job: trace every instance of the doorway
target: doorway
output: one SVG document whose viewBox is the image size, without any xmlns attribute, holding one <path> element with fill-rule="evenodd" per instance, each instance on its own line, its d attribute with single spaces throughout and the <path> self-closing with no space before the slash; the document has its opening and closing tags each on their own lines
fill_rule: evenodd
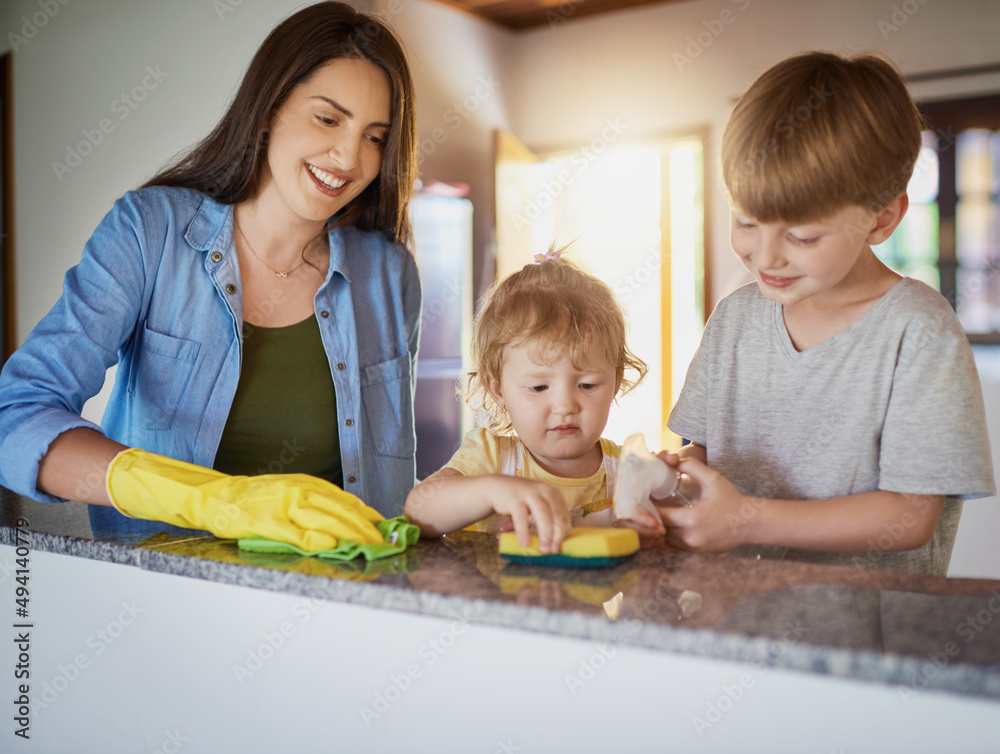
<svg viewBox="0 0 1000 754">
<path fill-rule="evenodd" d="M 680 441 L 664 426 L 705 325 L 706 275 L 705 129 L 624 145 L 615 144 L 603 134 L 576 148 L 534 153 L 508 133 L 498 132 L 496 145 L 497 276 L 501 278 L 528 263 L 551 246 L 571 244 L 566 257 L 610 285 L 629 318 L 629 346 L 650 367 L 645 381 L 614 406 L 604 435 L 619 443 L 634 432 L 643 432 L 650 447 L 676 447 Z"/>
</svg>

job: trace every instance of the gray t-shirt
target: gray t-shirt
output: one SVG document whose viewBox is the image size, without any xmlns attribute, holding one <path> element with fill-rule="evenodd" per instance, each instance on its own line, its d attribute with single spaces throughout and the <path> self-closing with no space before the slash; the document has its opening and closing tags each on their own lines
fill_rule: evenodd
<svg viewBox="0 0 1000 754">
<path fill-rule="evenodd" d="M 793 346 L 784 323 L 781 305 L 763 298 L 756 283 L 742 287 L 720 302 L 710 319 L 667 426 L 678 435 L 706 446 L 709 464 L 727 478 L 742 494 L 783 499 L 822 499 L 876 490 L 949 496 L 937 530 L 925 548 L 901 553 L 887 552 L 899 529 L 872 537 L 867 553 L 845 554 L 790 550 L 785 557 L 816 562 L 946 574 L 963 499 L 989 496 L 995 491 L 981 389 L 970 346 L 954 313 L 943 297 L 925 284 L 905 277 L 884 295 L 862 318 L 829 340 L 799 353 Z"/>
</svg>

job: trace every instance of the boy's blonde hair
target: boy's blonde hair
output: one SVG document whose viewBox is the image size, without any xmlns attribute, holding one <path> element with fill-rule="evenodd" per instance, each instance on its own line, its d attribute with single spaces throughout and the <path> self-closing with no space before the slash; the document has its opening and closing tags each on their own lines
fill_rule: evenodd
<svg viewBox="0 0 1000 754">
<path fill-rule="evenodd" d="M 487 428 L 498 435 L 511 434 L 513 429 L 509 415 L 497 404 L 489 390 L 490 381 L 500 384 L 504 352 L 508 346 L 524 342 L 541 341 L 543 355 L 547 346 L 567 350 L 576 369 L 585 368 L 583 360 L 590 344 L 601 343 L 606 360 L 614 366 L 619 385 L 617 395 L 624 395 L 638 384 L 647 372 L 647 365 L 627 347 L 625 316 L 608 285 L 551 251 L 541 263 L 531 264 L 495 283 L 485 295 L 475 321 L 472 351 L 472 368 L 469 372 L 465 395 L 469 403 L 488 412 Z M 625 379 L 626 370 L 634 370 L 638 375 L 633 379 Z"/>
<path fill-rule="evenodd" d="M 724 182 L 734 208 L 761 222 L 804 222 L 827 216 L 853 204 L 877 213 L 905 190 L 920 151 L 922 120 L 899 72 L 887 61 L 869 54 L 850 58 L 820 51 L 793 56 L 767 70 L 736 103 L 723 135 L 721 158 Z"/>
</svg>

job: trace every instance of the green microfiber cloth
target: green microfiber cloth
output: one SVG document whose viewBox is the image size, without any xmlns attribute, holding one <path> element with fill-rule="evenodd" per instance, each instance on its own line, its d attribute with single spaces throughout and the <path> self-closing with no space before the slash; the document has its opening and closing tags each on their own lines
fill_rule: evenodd
<svg viewBox="0 0 1000 754">
<path fill-rule="evenodd" d="M 315 556 L 320 558 L 344 561 L 352 560 L 360 556 L 369 561 L 384 558 L 403 552 L 418 541 L 420 534 L 419 527 L 410 523 L 403 515 L 395 518 L 373 522 L 384 538 L 383 543 L 373 544 L 362 544 L 345 540 L 341 540 L 335 548 L 314 552 L 307 552 L 294 545 L 258 537 L 238 539 L 238 547 L 242 550 L 267 553 L 294 553 L 303 556 Z"/>
</svg>

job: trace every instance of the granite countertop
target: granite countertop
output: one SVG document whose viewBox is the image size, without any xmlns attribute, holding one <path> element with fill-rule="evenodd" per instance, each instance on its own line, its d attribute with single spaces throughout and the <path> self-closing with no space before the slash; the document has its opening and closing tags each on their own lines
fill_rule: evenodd
<svg viewBox="0 0 1000 754">
<path fill-rule="evenodd" d="M 14 545 L 16 520 L 27 519 L 31 549 L 112 562 L 154 571 L 317 598 L 586 639 L 616 646 L 630 646 L 889 684 L 904 691 L 935 690 L 1000 700 L 1000 619 L 1000 581 L 939 577 L 769 560 L 688 554 L 664 546 L 645 549 L 623 564 L 602 570 L 534 567 L 507 563 L 499 557 L 493 535 L 463 532 L 420 543 L 399 556 L 376 561 L 333 562 L 295 556 L 241 552 L 234 543 L 152 522 L 127 520 L 125 529 L 107 525 L 109 511 L 78 503 L 40 504 L 0 488 L 0 544 Z"/>
</svg>

